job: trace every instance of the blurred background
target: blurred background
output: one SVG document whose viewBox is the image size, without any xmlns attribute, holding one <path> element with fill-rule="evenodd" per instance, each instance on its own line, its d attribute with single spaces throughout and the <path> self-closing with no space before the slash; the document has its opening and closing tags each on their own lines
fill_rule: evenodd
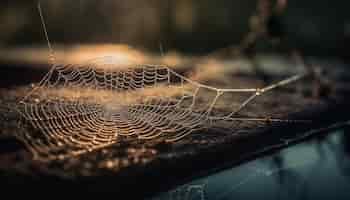
<svg viewBox="0 0 350 200">
<path fill-rule="evenodd" d="M 297 85 L 292 87 L 277 98 L 269 96 L 259 104 L 253 104 L 257 109 L 248 112 L 247 116 L 277 117 L 296 112 L 303 107 L 303 116 L 314 116 L 325 124 L 338 120 L 348 119 L 348 97 L 350 93 L 349 57 L 350 47 L 350 0 L 155 0 L 41 0 L 40 2 L 48 33 L 56 57 L 59 62 L 78 63 L 101 56 L 112 55 L 118 58 L 118 62 L 137 63 L 166 64 L 177 72 L 198 82 L 220 88 L 252 88 L 261 87 L 309 69 L 310 77 Z M 14 105 L 47 74 L 49 68 L 49 53 L 38 9 L 38 0 L 0 0 L 0 7 L 0 95 L 0 106 Z M 312 149 L 297 148 L 296 155 L 301 155 L 299 150 L 306 152 L 319 152 L 320 158 L 315 164 L 316 168 L 303 166 L 300 171 L 290 168 L 301 159 L 292 161 L 282 154 L 268 160 L 262 169 L 267 167 L 270 179 L 282 180 L 280 189 L 272 186 L 265 191 L 287 191 L 290 186 L 302 187 L 300 194 L 304 194 L 306 186 L 300 183 L 299 178 L 306 168 L 311 170 L 309 178 L 301 181 L 311 185 L 317 181 L 315 192 L 318 196 L 326 194 L 339 197 L 339 190 L 348 186 L 350 175 L 339 176 L 350 169 L 350 146 L 348 130 L 343 130 L 335 140 L 316 141 L 319 145 L 306 145 Z M 15 147 L 13 152 L 12 141 L 2 141 L 0 146 L 10 142 L 9 147 L 1 151 L 0 168 L 11 169 L 18 166 L 26 171 L 32 172 L 32 165 L 17 163 L 22 157 L 17 155 L 17 148 L 22 152 L 23 147 Z M 49 167 L 64 169 L 63 175 L 70 170 L 83 173 L 100 169 L 100 164 L 112 158 L 103 159 L 93 154 L 90 158 L 73 163 L 66 168 L 60 165 Z M 0 116 L 0 131 L 11 135 L 18 121 Z M 283 129 L 259 142 L 259 146 L 272 144 L 267 141 L 275 137 L 277 142 L 286 142 L 279 133 L 287 134 Z M 253 180 L 251 184 L 238 189 L 247 189 L 247 193 L 261 197 L 261 193 L 251 192 L 251 188 L 261 188 Z M 104 193 L 108 187 L 119 188 L 104 179 L 100 188 Z M 247 175 L 244 170 L 251 172 L 252 166 L 238 168 L 238 175 Z M 246 148 L 240 145 L 234 149 L 255 150 L 255 140 Z M 13 182 L 23 183 L 22 178 L 14 179 L 5 172 L 5 176 Z M 251 126 L 243 123 L 242 133 L 249 133 Z M 114 148 L 108 155 L 119 156 L 119 148 Z M 216 141 L 216 134 L 209 133 L 207 141 Z M 152 178 L 152 185 L 148 180 L 145 188 L 153 187 L 157 180 Z M 322 156 L 322 151 L 331 156 L 329 160 Z M 129 174 L 122 174 L 121 182 L 128 178 Z M 348 190 L 344 189 L 342 194 L 348 199 Z M 168 151 L 167 147 L 160 145 L 160 151 Z M 231 186 L 221 178 L 216 181 Z M 266 189 L 266 176 L 261 181 Z M 86 187 L 79 182 L 78 186 L 86 191 Z M 185 147 L 180 145 L 176 150 L 184 155 L 180 149 Z M 46 175 L 52 172 L 41 167 Z M 244 93 L 237 102 L 247 98 Z M 315 170 L 318 166 L 326 166 L 319 171 Z M 330 113 L 324 111 L 325 107 L 330 107 Z M 257 165 L 253 163 L 253 168 L 260 167 L 259 160 Z M 221 177 L 233 178 L 226 173 Z M 284 94 L 294 98 L 281 98 Z M 338 190 L 328 186 L 338 185 Z M 5 113 L 4 109 L 0 107 L 0 114 Z M 137 176 L 138 184 L 144 184 Z M 133 192 L 137 196 L 143 193 Z M 43 178 L 43 185 L 48 185 Z M 343 103 L 335 103 L 334 99 Z M 214 182 L 220 188 L 224 187 Z M 317 105 L 315 108 L 308 105 Z"/>
<path fill-rule="evenodd" d="M 52 45 L 107 44 L 127 44 L 136 48 L 159 53 L 160 43 L 165 51 L 174 51 L 189 54 L 206 54 L 238 44 L 246 37 L 249 32 L 262 30 L 260 21 L 264 21 L 270 35 L 287 39 L 283 45 L 289 49 L 299 49 L 306 55 L 340 56 L 346 58 L 350 48 L 350 23 L 349 0 L 338 0 L 334 1 L 324 0 L 212 0 L 150 0 L 146 1 L 132 0 L 46 0 L 41 3 Z M 0 4 L 0 48 L 5 49 L 10 47 L 44 45 L 46 44 L 37 8 L 37 0 L 2 0 Z M 270 49 L 263 38 L 261 45 L 266 52 Z"/>
</svg>

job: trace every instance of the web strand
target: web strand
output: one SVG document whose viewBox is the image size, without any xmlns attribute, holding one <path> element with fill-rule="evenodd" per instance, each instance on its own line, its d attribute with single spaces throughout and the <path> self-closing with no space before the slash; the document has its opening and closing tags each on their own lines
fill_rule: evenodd
<svg viewBox="0 0 350 200">
<path fill-rule="evenodd" d="M 44 18 L 41 7 L 41 5 L 40 0 L 37 5 L 38 10 L 40 17 L 43 29 L 49 50 L 50 56 L 49 56 L 51 64 L 54 64 L 55 62 L 55 58 L 53 49 L 50 42 L 46 26 Z"/>
</svg>

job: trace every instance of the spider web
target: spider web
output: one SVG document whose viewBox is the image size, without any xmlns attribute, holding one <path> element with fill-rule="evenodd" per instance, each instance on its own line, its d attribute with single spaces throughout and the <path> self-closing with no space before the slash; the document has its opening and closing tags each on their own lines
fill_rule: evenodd
<svg viewBox="0 0 350 200">
<path fill-rule="evenodd" d="M 286 120 L 265 118 L 249 118 L 235 117 L 237 113 L 245 107 L 258 96 L 274 88 L 300 79 L 303 75 L 297 75 L 290 78 L 264 88 L 252 89 L 222 89 L 209 86 L 193 81 L 178 73 L 166 66 L 154 65 L 132 65 L 120 64 L 115 57 L 102 57 L 80 64 L 54 65 L 45 76 L 21 102 L 19 108 L 20 112 L 33 130 L 20 136 L 36 158 L 44 160 L 62 158 L 78 155 L 116 143 L 122 138 L 136 138 L 140 140 L 161 139 L 167 142 L 174 142 L 198 130 L 215 125 L 215 121 L 290 121 Z M 234 107 L 228 112 L 215 112 L 216 107 L 225 102 L 225 95 L 232 95 L 238 93 L 246 93 L 250 95 L 238 107 Z"/>
<path fill-rule="evenodd" d="M 25 131 L 16 137 L 22 140 L 33 154 L 35 159 L 42 160 L 62 159 L 105 147 L 120 141 L 124 138 L 135 138 L 140 140 L 161 139 L 167 142 L 174 142 L 198 130 L 216 125 L 218 121 L 232 122 L 237 121 L 265 121 L 288 122 L 293 120 L 286 120 L 266 118 L 249 118 L 237 117 L 237 113 L 247 106 L 250 102 L 260 95 L 275 88 L 302 79 L 306 74 L 295 75 L 289 78 L 263 88 L 237 89 L 221 89 L 199 83 L 192 80 L 166 66 L 154 65 L 135 65 L 119 63 L 116 57 L 104 57 L 95 59 L 79 64 L 56 64 L 54 53 L 49 39 L 39 1 L 38 9 L 50 53 L 50 60 L 53 65 L 49 72 L 44 77 L 20 103 L 17 109 L 28 123 L 30 131 Z M 232 105 L 230 109 L 221 109 L 223 104 L 227 104 L 227 97 L 238 93 L 248 93 L 248 97 L 237 107 Z"/>
</svg>

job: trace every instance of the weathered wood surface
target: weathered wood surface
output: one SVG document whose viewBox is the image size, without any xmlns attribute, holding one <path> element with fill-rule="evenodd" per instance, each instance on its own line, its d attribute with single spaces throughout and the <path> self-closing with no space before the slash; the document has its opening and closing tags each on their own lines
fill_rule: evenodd
<svg viewBox="0 0 350 200">
<path fill-rule="evenodd" d="M 330 62 L 315 60 L 321 68 L 325 69 L 328 82 L 326 95 L 317 98 L 312 95 L 317 88 L 315 81 L 310 77 L 281 89 L 277 89 L 261 96 L 240 113 L 245 116 L 272 117 L 286 119 L 299 119 L 312 120 L 312 123 L 287 123 L 243 122 L 236 123 L 228 130 L 223 130 L 219 128 L 202 130 L 194 133 L 175 143 L 166 143 L 161 140 L 143 141 L 132 139 L 119 142 L 108 147 L 79 156 L 61 161 L 54 161 L 45 163 L 33 160 L 30 154 L 23 145 L 13 137 L 14 133 L 19 130 L 19 121 L 18 114 L 12 109 L 23 95 L 30 89 L 29 82 L 40 80 L 41 75 L 45 74 L 46 68 L 38 68 L 26 81 L 25 71 L 29 66 L 19 65 L 17 69 L 9 65 L 1 68 L 2 83 L 3 87 L 0 91 L 1 112 L 0 117 L 0 167 L 1 187 L 6 188 L 18 187 L 22 190 L 35 193 L 35 188 L 44 188 L 49 191 L 92 192 L 114 193 L 131 197 L 141 197 L 166 189 L 191 177 L 201 175 L 211 169 L 220 168 L 226 163 L 235 164 L 256 155 L 254 153 L 267 151 L 289 145 L 309 135 L 312 131 L 322 127 L 326 127 L 349 119 L 350 107 L 347 99 L 350 93 L 350 73 L 344 64 L 333 62 L 332 67 L 328 66 Z M 192 66 L 189 74 L 202 83 L 228 88 L 237 87 L 260 87 L 264 85 L 251 71 L 226 70 L 238 64 L 226 64 L 229 62 L 216 60 L 214 64 L 211 60 L 205 64 L 211 67 L 196 69 L 197 66 L 204 65 L 203 62 Z M 271 82 L 283 79 L 296 70 L 284 67 L 277 72 L 270 73 Z M 215 76 L 209 76 L 213 68 L 226 69 L 215 71 Z"/>
</svg>

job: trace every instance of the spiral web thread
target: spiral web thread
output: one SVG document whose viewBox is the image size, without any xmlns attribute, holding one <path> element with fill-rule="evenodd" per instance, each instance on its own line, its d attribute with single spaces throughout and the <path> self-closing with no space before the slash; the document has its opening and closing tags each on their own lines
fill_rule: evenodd
<svg viewBox="0 0 350 200">
<path fill-rule="evenodd" d="M 161 138 L 168 142 L 177 141 L 195 131 L 211 126 L 216 121 L 275 121 L 288 122 L 289 120 L 262 118 L 249 118 L 235 117 L 237 113 L 245 107 L 258 96 L 277 87 L 293 82 L 303 77 L 303 75 L 297 75 L 266 87 L 255 89 L 221 89 L 209 86 L 193 81 L 165 66 L 149 65 L 120 65 L 114 57 L 103 57 L 78 65 L 54 65 L 42 80 L 21 102 L 19 108 L 20 112 L 33 130 L 23 134 L 19 138 L 24 141 L 33 154 L 38 159 L 54 159 L 77 155 L 113 144 L 119 141 L 121 137 L 132 138 L 143 140 Z M 225 95 L 231 95 L 236 93 L 246 93 L 250 94 L 239 106 L 226 113 L 220 112 L 214 112 L 216 106 Z"/>
</svg>

